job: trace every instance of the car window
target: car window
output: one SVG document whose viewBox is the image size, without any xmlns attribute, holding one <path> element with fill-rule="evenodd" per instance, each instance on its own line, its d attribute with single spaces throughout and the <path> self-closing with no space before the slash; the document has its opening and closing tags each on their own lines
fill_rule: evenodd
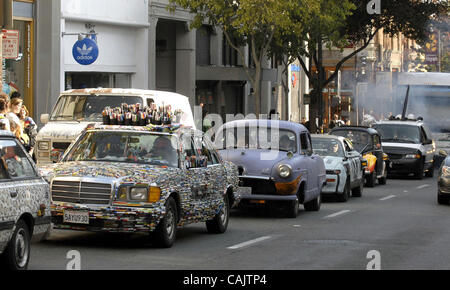
<svg viewBox="0 0 450 290">
<path fill-rule="evenodd" d="M 353 151 L 353 149 L 345 139 L 344 141 L 345 151 L 349 152 Z"/>
<path fill-rule="evenodd" d="M 377 135 L 373 135 L 373 143 L 375 148 L 374 149 L 376 150 L 381 149 L 381 141 L 379 136 Z"/>
<path fill-rule="evenodd" d="M 220 160 L 216 150 L 214 148 L 212 144 L 211 144 L 205 137 L 203 142 L 204 142 L 207 149 L 210 157 L 207 158 L 211 158 L 212 165 L 213 164 L 219 164 L 220 162 Z"/>
<path fill-rule="evenodd" d="M 310 155 L 311 155 L 312 151 L 312 148 L 310 138 L 308 133 L 304 132 L 305 133 L 301 133 L 300 137 L 301 145 L 301 154 Z"/>
<path fill-rule="evenodd" d="M 11 140 L 0 140 L 0 152 L 2 165 L 11 179 L 20 179 L 24 178 L 37 177 L 36 173 L 33 168 L 33 167 L 25 153 L 19 145 L 15 141 Z"/>
<path fill-rule="evenodd" d="M 9 179 L 4 166 L 2 161 L 1 163 L 0 161 L 0 180 L 5 180 Z"/>
</svg>

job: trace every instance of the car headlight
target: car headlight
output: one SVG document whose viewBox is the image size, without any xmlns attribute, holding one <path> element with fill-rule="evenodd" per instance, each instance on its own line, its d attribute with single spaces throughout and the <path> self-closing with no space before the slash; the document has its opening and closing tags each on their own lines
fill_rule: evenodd
<svg viewBox="0 0 450 290">
<path fill-rule="evenodd" d="M 292 174 L 292 168 L 288 165 L 280 165 L 278 168 L 278 170 L 280 177 L 285 178 L 289 178 Z"/>
<path fill-rule="evenodd" d="M 421 155 L 419 154 L 408 154 L 404 157 L 407 159 L 420 159 L 421 157 Z"/>
<path fill-rule="evenodd" d="M 145 186 L 134 187 L 128 186 L 124 186 L 120 187 L 117 196 L 118 200 L 123 201 L 134 201 L 143 202 L 154 203 L 159 201 L 161 197 L 161 188 L 156 186 L 157 185 L 153 185 L 149 187 Z"/>
<path fill-rule="evenodd" d="M 38 149 L 41 150 L 50 150 L 50 142 L 48 141 L 41 141 L 39 142 L 38 143 Z"/>
<path fill-rule="evenodd" d="M 450 177 L 450 167 L 448 166 L 443 166 L 442 172 L 442 176 Z"/>
<path fill-rule="evenodd" d="M 129 198 L 130 200 L 135 201 L 147 201 L 148 199 L 148 188 L 146 187 L 132 187 L 130 191 Z"/>
</svg>

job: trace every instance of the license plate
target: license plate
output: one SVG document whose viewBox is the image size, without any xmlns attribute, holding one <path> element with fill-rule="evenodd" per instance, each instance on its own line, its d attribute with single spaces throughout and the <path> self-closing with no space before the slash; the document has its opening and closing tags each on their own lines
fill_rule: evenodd
<svg viewBox="0 0 450 290">
<path fill-rule="evenodd" d="M 252 193 L 252 188 L 250 187 L 239 187 L 237 191 L 238 194 L 241 195 L 251 195 Z"/>
<path fill-rule="evenodd" d="M 64 223 L 83 224 L 89 225 L 89 214 L 88 212 L 74 211 L 64 211 Z"/>
</svg>

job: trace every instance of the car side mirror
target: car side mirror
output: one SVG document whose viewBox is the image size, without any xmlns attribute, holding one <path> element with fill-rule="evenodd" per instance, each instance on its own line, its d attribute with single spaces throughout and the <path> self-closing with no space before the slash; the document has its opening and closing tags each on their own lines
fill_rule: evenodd
<svg viewBox="0 0 450 290">
<path fill-rule="evenodd" d="M 46 124 L 49 122 L 49 114 L 42 114 L 40 119 L 41 121 L 41 123 Z"/>
<path fill-rule="evenodd" d="M 448 155 L 448 153 L 444 150 L 440 150 L 439 153 L 439 155 L 443 157 L 447 157 Z"/>
</svg>

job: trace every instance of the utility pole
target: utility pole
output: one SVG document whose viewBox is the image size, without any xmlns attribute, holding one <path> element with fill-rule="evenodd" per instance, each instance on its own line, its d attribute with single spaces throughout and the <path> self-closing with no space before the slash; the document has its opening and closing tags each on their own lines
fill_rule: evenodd
<svg viewBox="0 0 450 290">
<path fill-rule="evenodd" d="M 0 29 L 1 27 L 0 34 L 0 58 L 2 66 L 0 70 L 0 92 L 2 91 L 3 87 L 3 82 L 4 74 L 3 69 L 4 65 L 4 61 L 2 52 L 3 46 L 2 39 L 3 41 L 3 34 L 1 30 L 6 29 L 12 29 L 13 27 L 13 0 L 0 0 Z"/>
</svg>

